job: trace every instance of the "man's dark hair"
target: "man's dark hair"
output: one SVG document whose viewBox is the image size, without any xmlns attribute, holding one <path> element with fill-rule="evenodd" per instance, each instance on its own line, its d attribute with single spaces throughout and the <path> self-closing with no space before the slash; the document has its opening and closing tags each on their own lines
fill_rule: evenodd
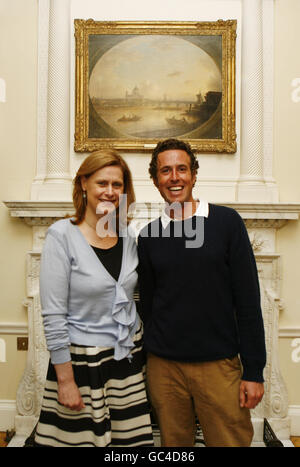
<svg viewBox="0 0 300 467">
<path fill-rule="evenodd" d="M 149 173 L 151 178 L 155 181 L 157 181 L 157 163 L 158 155 L 162 152 L 172 149 L 177 149 L 185 151 L 189 155 L 190 159 L 190 168 L 193 175 L 197 173 L 197 169 L 199 168 L 199 164 L 195 156 L 189 143 L 176 139 L 168 139 L 163 141 L 162 141 L 157 144 L 153 151 L 152 156 L 149 167 Z"/>
</svg>

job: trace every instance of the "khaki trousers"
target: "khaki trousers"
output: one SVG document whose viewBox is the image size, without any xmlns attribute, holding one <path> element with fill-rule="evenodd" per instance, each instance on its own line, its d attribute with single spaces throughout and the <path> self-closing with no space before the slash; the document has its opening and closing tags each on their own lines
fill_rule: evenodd
<svg viewBox="0 0 300 467">
<path fill-rule="evenodd" d="M 253 435 L 253 430 L 249 409 L 239 407 L 239 392 L 241 373 L 241 367 L 238 357 L 210 362 L 194 363 L 177 362 L 160 358 L 152 354 L 148 354 L 147 367 L 147 381 L 150 400 L 160 429 L 162 446 L 173 447 L 193 447 L 195 440 L 195 416 L 197 416 L 202 429 L 206 446 L 211 447 L 250 447 Z"/>
</svg>

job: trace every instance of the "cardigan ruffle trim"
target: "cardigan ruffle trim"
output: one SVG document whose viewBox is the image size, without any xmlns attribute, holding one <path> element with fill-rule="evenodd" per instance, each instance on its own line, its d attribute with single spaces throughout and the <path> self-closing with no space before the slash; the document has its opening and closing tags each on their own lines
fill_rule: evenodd
<svg viewBox="0 0 300 467">
<path fill-rule="evenodd" d="M 137 315 L 135 304 L 132 300 L 129 300 L 124 289 L 118 282 L 116 285 L 116 292 L 112 315 L 113 319 L 118 325 L 118 334 L 117 341 L 115 345 L 114 360 L 120 360 L 126 357 L 130 359 L 132 358 L 131 351 L 134 347 L 133 338 L 135 331 L 134 327 L 135 327 Z"/>
</svg>

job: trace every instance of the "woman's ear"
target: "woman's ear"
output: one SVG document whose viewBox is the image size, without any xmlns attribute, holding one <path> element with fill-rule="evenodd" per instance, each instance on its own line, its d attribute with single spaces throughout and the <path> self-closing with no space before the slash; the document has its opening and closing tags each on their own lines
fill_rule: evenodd
<svg viewBox="0 0 300 467">
<path fill-rule="evenodd" d="M 87 180 L 85 176 L 81 176 L 80 178 L 81 186 L 82 190 L 85 191 L 86 191 L 86 186 Z"/>
</svg>

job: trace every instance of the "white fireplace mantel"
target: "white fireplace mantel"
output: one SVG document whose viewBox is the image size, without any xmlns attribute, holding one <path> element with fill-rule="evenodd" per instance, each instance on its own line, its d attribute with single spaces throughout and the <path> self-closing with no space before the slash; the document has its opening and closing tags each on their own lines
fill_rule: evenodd
<svg viewBox="0 0 300 467">
<path fill-rule="evenodd" d="M 267 353 L 267 363 L 264 374 L 265 382 L 265 395 L 262 402 L 251 414 L 255 432 L 255 441 L 262 442 L 263 434 L 263 419 L 267 418 L 280 439 L 290 439 L 290 420 L 288 414 L 288 397 L 287 390 L 280 371 L 278 355 L 278 321 L 283 305 L 280 299 L 280 289 L 281 277 L 280 256 L 276 251 L 276 233 L 278 229 L 283 228 L 285 224 L 299 219 L 300 209 L 300 203 L 279 203 L 275 204 L 261 203 L 223 203 L 237 210 L 245 221 L 256 259 L 261 289 L 261 302 L 264 318 Z M 28 309 L 28 326 L 29 346 L 27 364 L 17 394 L 17 403 L 16 430 L 19 435 L 28 436 L 35 424 L 39 415 L 48 360 L 48 353 L 46 346 L 43 329 L 39 296 L 39 272 L 40 256 L 47 228 L 55 221 L 73 213 L 72 203 L 64 201 L 4 201 L 12 217 L 21 219 L 32 229 L 33 243 L 32 250 L 27 253 L 27 296 L 24 300 L 24 304 Z M 163 204 L 159 203 L 146 203 L 138 202 L 136 208 L 132 223 L 136 233 L 148 222 L 159 215 Z"/>
<path fill-rule="evenodd" d="M 27 223 L 32 225 L 32 221 L 35 225 L 39 225 L 38 219 L 46 218 L 57 219 L 65 217 L 67 215 L 72 215 L 74 210 L 72 201 L 39 201 L 30 200 L 26 201 L 4 201 L 4 203 L 9 210 L 12 217 L 22 218 Z M 276 220 L 281 221 L 298 220 L 300 211 L 300 203 L 286 203 L 242 202 L 222 202 L 223 205 L 236 209 L 244 220 L 255 220 L 263 219 L 266 221 Z M 146 209 L 150 212 L 151 210 L 159 212 L 163 204 L 156 202 L 136 202 L 137 211 Z"/>
</svg>

